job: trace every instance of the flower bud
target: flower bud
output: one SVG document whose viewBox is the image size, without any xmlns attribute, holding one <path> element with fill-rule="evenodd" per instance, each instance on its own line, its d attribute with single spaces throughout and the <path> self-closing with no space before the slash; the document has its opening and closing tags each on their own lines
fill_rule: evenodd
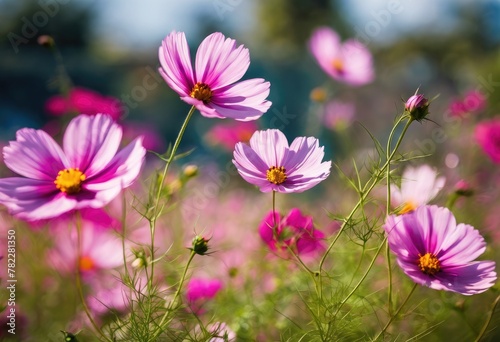
<svg viewBox="0 0 500 342">
<path fill-rule="evenodd" d="M 54 40 L 51 36 L 47 35 L 42 35 L 37 38 L 37 43 L 42 46 L 49 48 L 52 48 L 55 44 Z"/>
<path fill-rule="evenodd" d="M 208 245 L 208 240 L 201 236 L 198 236 L 198 235 L 193 238 L 192 243 L 192 248 L 189 248 L 197 254 L 201 255 L 205 255 L 209 248 Z"/>
<path fill-rule="evenodd" d="M 315 87 L 310 93 L 310 98 L 312 101 L 319 102 L 321 103 L 326 101 L 327 97 L 327 92 L 324 88 L 320 87 Z"/>
<path fill-rule="evenodd" d="M 429 103 L 427 99 L 423 95 L 419 94 L 415 94 L 408 99 L 405 104 L 405 111 L 409 113 L 412 119 L 419 121 L 423 119 L 428 115 L 429 111 L 428 112 Z"/>
<path fill-rule="evenodd" d="M 131 266 L 136 269 L 138 269 L 146 266 L 148 263 L 145 253 L 142 251 L 133 251 L 135 258 L 132 263 Z"/>
<path fill-rule="evenodd" d="M 183 176 L 187 178 L 191 178 L 196 176 L 198 173 L 198 166 L 191 164 L 190 165 L 186 165 L 183 170 Z"/>
<path fill-rule="evenodd" d="M 454 188 L 455 188 L 455 191 L 456 195 L 460 196 L 469 197 L 473 195 L 474 191 L 469 183 L 464 180 L 461 180 L 457 182 Z"/>
</svg>

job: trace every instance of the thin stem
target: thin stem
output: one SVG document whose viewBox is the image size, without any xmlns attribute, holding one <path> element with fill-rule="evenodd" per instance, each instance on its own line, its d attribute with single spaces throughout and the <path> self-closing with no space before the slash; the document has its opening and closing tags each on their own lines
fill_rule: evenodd
<svg viewBox="0 0 500 342">
<path fill-rule="evenodd" d="M 373 266 L 380 252 L 385 244 L 388 238 L 384 238 L 384 239 L 377 250 L 374 257 L 372 259 L 367 269 L 361 278 L 356 285 L 346 297 L 341 302 L 334 315 L 335 318 L 343 306 L 349 299 L 357 290 L 366 278 Z"/>
<path fill-rule="evenodd" d="M 180 280 L 179 285 L 174 295 L 174 298 L 168 306 L 166 311 L 161 320 L 158 326 L 158 330 L 154 332 L 152 339 L 153 340 L 161 333 L 166 320 L 169 314 L 172 310 L 177 308 L 181 304 L 177 305 L 175 304 L 179 298 L 184 282 L 185 282 L 187 273 L 191 263 L 197 253 L 193 250 L 192 250 L 189 258 L 184 269 L 182 276 Z"/>
<path fill-rule="evenodd" d="M 76 219 L 77 243 L 76 273 L 76 285 L 77 289 L 82 305 L 87 316 L 93 327 L 99 334 L 103 339 L 107 341 L 112 342 L 112 340 L 107 337 L 100 328 L 95 321 L 86 303 L 85 297 L 84 297 L 80 271 L 80 262 L 82 255 L 82 247 L 81 228 L 81 224 L 80 215 L 77 214 Z"/>
<path fill-rule="evenodd" d="M 155 251 L 154 247 L 154 243 L 156 224 L 157 219 L 161 211 L 158 209 L 160 200 L 162 187 L 168 171 L 170 165 L 174 159 L 183 136 L 189 122 L 191 118 L 195 111 L 196 107 L 192 106 L 189 111 L 182 125 L 174 144 L 169 157 L 166 162 L 164 169 L 160 177 L 159 182 L 156 178 L 154 181 L 158 181 L 158 186 L 154 201 L 153 206 L 154 213 L 150 221 L 151 241 L 151 269 L 150 276 L 148 280 L 148 288 L 149 292 L 152 288 L 152 284 L 154 275 L 154 262 L 155 258 L 154 255 Z"/>
<path fill-rule="evenodd" d="M 391 259 L 390 248 L 387 242 L 385 254 L 387 262 L 388 274 L 388 309 L 389 315 L 391 315 L 392 309 L 392 276 Z M 386 193 L 387 191 L 386 208 L 386 216 L 389 216 L 391 212 L 391 169 L 390 164 L 386 170 L 386 180 L 387 186 Z M 398 127 L 402 120 L 404 116 L 402 116 L 396 123 L 391 131 L 387 141 L 386 156 L 387 160 L 391 159 L 390 158 L 391 144 L 396 127 Z"/>
<path fill-rule="evenodd" d="M 500 295 L 496 297 L 496 298 L 492 305 L 490 312 L 490 313 L 487 320 L 483 326 L 478 336 L 475 340 L 474 342 L 480 342 L 486 332 L 489 325 L 491 321 L 497 305 L 499 303 L 500 299 Z"/>
<path fill-rule="evenodd" d="M 319 272 L 321 273 L 323 265 L 329 253 L 332 249 L 338 239 L 345 229 L 348 223 L 352 218 L 358 209 L 359 209 L 373 189 L 378 183 L 378 178 L 386 169 L 390 164 L 400 145 L 409 127 L 413 120 L 409 118 L 392 152 L 389 157 L 376 175 L 375 178 L 371 178 L 372 182 L 368 187 L 368 182 L 361 194 L 360 198 L 357 203 L 344 221 L 342 225 L 334 239 L 330 244 L 325 253 L 320 261 L 319 266 Z"/>
<path fill-rule="evenodd" d="M 399 314 L 402 309 L 408 301 L 414 292 L 417 287 L 417 285 L 419 284 L 415 283 L 410 292 L 404 301 L 401 305 L 397 310 L 393 316 L 391 316 L 391 317 L 385 326 L 379 334 L 375 337 L 373 341 L 377 341 L 385 332 L 393 321 Z"/>
</svg>

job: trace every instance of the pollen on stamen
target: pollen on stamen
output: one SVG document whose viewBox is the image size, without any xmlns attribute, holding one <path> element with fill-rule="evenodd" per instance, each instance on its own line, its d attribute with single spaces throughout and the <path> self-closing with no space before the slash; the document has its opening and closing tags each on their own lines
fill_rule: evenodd
<svg viewBox="0 0 500 342">
<path fill-rule="evenodd" d="M 412 212 L 416 209 L 417 209 L 417 205 L 411 201 L 407 201 L 397 210 L 397 214 L 401 215 Z"/>
<path fill-rule="evenodd" d="M 434 275 L 440 271 L 441 269 L 440 262 L 438 258 L 434 255 L 430 253 L 426 253 L 426 254 L 422 256 L 423 255 L 419 254 L 418 266 L 421 271 L 425 274 L 430 275 Z"/>
<path fill-rule="evenodd" d="M 336 58 L 332 61 L 331 65 L 332 64 L 333 69 L 339 73 L 343 73 L 344 71 L 344 63 L 340 58 Z"/>
<path fill-rule="evenodd" d="M 89 271 L 93 269 L 94 267 L 94 262 L 92 258 L 88 256 L 82 256 L 79 261 L 79 267 L 80 271 Z"/>
<path fill-rule="evenodd" d="M 194 86 L 190 94 L 190 97 L 197 99 L 204 102 L 206 104 L 210 102 L 213 95 L 213 94 L 210 88 L 207 84 L 198 82 Z"/>
<path fill-rule="evenodd" d="M 81 186 L 82 182 L 86 179 L 86 175 L 77 168 L 70 168 L 59 171 L 54 183 L 58 189 L 62 192 L 69 194 L 73 194 L 77 193 L 81 190 Z"/>
<path fill-rule="evenodd" d="M 272 166 L 266 172 L 266 179 L 270 182 L 276 185 L 278 185 L 283 183 L 287 180 L 286 172 L 285 168 L 282 166 L 278 167 Z"/>
</svg>

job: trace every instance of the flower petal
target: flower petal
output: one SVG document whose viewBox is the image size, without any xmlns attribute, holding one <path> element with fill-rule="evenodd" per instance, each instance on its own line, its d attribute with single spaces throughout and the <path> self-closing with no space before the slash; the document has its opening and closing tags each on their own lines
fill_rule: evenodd
<svg viewBox="0 0 500 342">
<path fill-rule="evenodd" d="M 4 147 L 3 151 L 5 164 L 13 171 L 25 177 L 34 179 L 51 181 L 55 180 L 59 171 L 65 168 L 67 161 L 63 152 L 54 140 L 44 131 L 25 128 L 17 131 L 16 136 L 16 141 L 11 141 L 9 145 Z"/>
<path fill-rule="evenodd" d="M 29 221 L 46 219 L 56 217 L 75 208 L 76 204 L 76 200 L 57 190 L 53 183 L 44 181 L 21 178 L 6 178 L 0 180 L 0 202 L 8 208 L 11 213 L 19 218 L 29 220 Z"/>
<path fill-rule="evenodd" d="M 217 32 L 206 37 L 200 45 L 197 52 L 195 65 L 196 81 L 209 85 L 212 91 L 233 83 L 241 79 L 249 67 L 250 61 L 248 49 L 241 45 L 236 48 L 236 41 L 230 38 L 226 38 L 223 34 Z"/>
<path fill-rule="evenodd" d="M 64 135 L 63 145 L 71 167 L 78 167 L 86 176 L 88 180 L 103 169 L 114 157 L 121 141 L 122 135 L 122 129 L 110 116 L 99 114 L 94 116 L 81 115 L 72 120 L 68 126 Z"/>
<path fill-rule="evenodd" d="M 184 33 L 175 31 L 170 34 L 162 41 L 162 45 L 159 49 L 159 58 L 161 66 L 158 70 L 168 85 L 181 96 L 189 96 L 195 84 L 188 45 Z"/>
<path fill-rule="evenodd" d="M 212 101 L 207 105 L 216 110 L 220 116 L 230 118 L 241 121 L 248 121 L 255 120 L 262 116 L 270 107 L 272 103 L 266 99 L 269 94 L 270 83 L 262 79 L 251 79 L 237 83 L 214 92 Z"/>
</svg>

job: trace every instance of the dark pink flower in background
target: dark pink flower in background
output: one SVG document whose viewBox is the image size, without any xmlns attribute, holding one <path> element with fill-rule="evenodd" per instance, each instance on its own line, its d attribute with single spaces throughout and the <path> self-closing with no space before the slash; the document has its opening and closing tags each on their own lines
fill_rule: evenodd
<svg viewBox="0 0 500 342">
<path fill-rule="evenodd" d="M 247 122 L 241 122 L 236 121 L 226 124 L 218 124 L 212 127 L 207 134 L 206 138 L 210 144 L 219 145 L 230 151 L 233 151 L 236 143 L 241 142 L 245 143 L 249 141 L 252 135 L 258 128 L 257 124 L 253 121 Z"/>
<path fill-rule="evenodd" d="M 259 187 L 262 192 L 276 191 L 283 193 L 303 192 L 313 187 L 328 177 L 330 173 L 331 161 L 322 162 L 324 155 L 324 148 L 319 146 L 319 140 L 313 137 L 298 137 L 289 145 L 286 137 L 281 131 L 274 129 L 270 129 L 263 131 L 256 131 L 252 136 L 248 145 L 243 143 L 236 143 L 233 162 L 241 176 L 248 182 Z"/>
<path fill-rule="evenodd" d="M 468 224 L 457 224 L 454 215 L 446 208 L 431 206 L 421 206 L 413 212 L 401 216 L 392 215 L 387 217 L 384 227 L 391 251 L 396 255 L 398 264 L 407 275 L 416 283 L 438 290 L 452 291 L 466 295 L 471 295 L 481 293 L 487 290 L 495 284 L 497 277 L 495 270 L 496 263 L 492 261 L 473 261 L 487 250 L 485 241 L 478 231 Z"/>
<path fill-rule="evenodd" d="M 207 302 L 215 297 L 219 291 L 223 288 L 223 284 L 220 280 L 216 279 L 198 278 L 191 278 L 188 283 L 186 287 L 186 292 L 185 296 L 190 306 L 193 311 L 198 313 L 202 313 L 202 306 Z"/>
<path fill-rule="evenodd" d="M 57 95 L 48 99 L 45 104 L 45 109 L 47 113 L 56 116 L 61 116 L 69 113 L 80 114 L 95 115 L 100 113 L 109 115 L 115 120 L 119 119 L 123 113 L 123 104 L 116 98 L 108 96 L 104 96 L 92 90 L 80 87 L 75 87 L 69 92 L 68 97 Z"/>
<path fill-rule="evenodd" d="M 0 178 L 0 203 L 6 206 L 14 216 L 27 220 L 38 220 L 52 218 L 73 210 L 85 208 L 101 208 L 117 196 L 123 189 L 131 185 L 139 175 L 146 153 L 140 136 L 120 151 L 118 150 L 122 137 L 122 129 L 110 116 L 98 114 L 94 116 L 81 115 L 73 119 L 69 124 L 64 135 L 62 148 L 44 131 L 25 128 L 17 132 L 16 139 L 3 149 L 4 160 L 7 167 L 22 177 Z"/>
<path fill-rule="evenodd" d="M 218 32 L 212 34 L 205 38 L 200 45 L 196 54 L 195 67 L 193 71 L 188 45 L 184 33 L 174 31 L 163 40 L 162 45 L 159 49 L 159 59 L 161 64 L 160 73 L 170 87 L 181 96 L 182 100 L 196 107 L 203 116 L 211 118 L 230 118 L 242 121 L 248 121 L 257 119 L 269 109 L 271 102 L 265 100 L 269 94 L 270 83 L 260 78 L 247 80 L 235 83 L 242 78 L 250 65 L 249 50 L 242 45 L 238 46 L 235 40 L 228 38 Z"/>
<path fill-rule="evenodd" d="M 456 99 L 452 101 L 449 105 L 449 110 L 451 115 L 455 117 L 464 117 L 471 114 L 476 114 L 480 112 L 486 108 L 486 98 L 483 93 L 477 90 L 470 90 L 464 95 L 463 99 Z"/>
<path fill-rule="evenodd" d="M 325 106 L 324 110 L 323 121 L 324 125 L 329 129 L 334 130 L 341 130 L 345 129 L 351 125 L 354 120 L 355 114 L 355 106 L 353 103 L 337 101 L 338 100 L 333 100 L 328 102 Z"/>
<path fill-rule="evenodd" d="M 263 241 L 268 245 L 271 250 L 278 252 L 286 252 L 289 247 L 300 255 L 314 253 L 325 249 L 323 232 L 314 228 L 311 216 L 303 216 L 299 209 L 295 208 L 290 211 L 288 215 L 282 218 L 278 212 L 269 212 L 259 226 L 259 233 Z"/>
<path fill-rule="evenodd" d="M 490 158 L 494 163 L 500 163 L 500 118 L 496 118 L 491 120 L 482 122 L 478 124 L 475 129 L 475 138 L 484 151 Z"/>
<path fill-rule="evenodd" d="M 350 39 L 342 43 L 338 34 L 329 27 L 320 27 L 314 31 L 309 41 L 309 48 L 322 70 L 335 80 L 354 86 L 359 86 L 371 83 L 374 79 L 374 72 L 372 59 L 372 55 L 365 45 L 354 39 Z"/>
</svg>

